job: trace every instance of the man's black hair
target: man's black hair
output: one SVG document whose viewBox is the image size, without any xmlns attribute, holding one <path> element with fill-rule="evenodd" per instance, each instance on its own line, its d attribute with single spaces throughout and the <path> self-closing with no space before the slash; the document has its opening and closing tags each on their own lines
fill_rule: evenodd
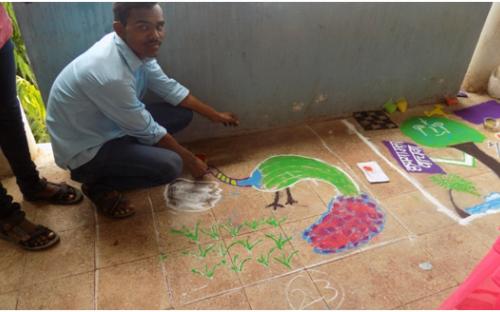
<svg viewBox="0 0 500 312">
<path fill-rule="evenodd" d="M 157 2 L 114 2 L 113 5 L 114 21 L 120 22 L 121 24 L 126 25 L 127 20 L 132 9 L 138 9 L 145 8 L 149 9 L 153 7 L 159 3 Z"/>
</svg>

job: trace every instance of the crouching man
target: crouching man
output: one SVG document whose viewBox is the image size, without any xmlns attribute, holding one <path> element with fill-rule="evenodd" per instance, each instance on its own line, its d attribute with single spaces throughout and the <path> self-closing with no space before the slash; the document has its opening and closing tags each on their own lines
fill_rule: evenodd
<svg viewBox="0 0 500 312">
<path fill-rule="evenodd" d="M 56 163 L 61 167 L 70 170 L 72 179 L 82 182 L 82 190 L 92 201 L 100 213 L 113 218 L 122 218 L 130 216 L 135 212 L 131 203 L 124 198 L 121 191 L 154 186 L 168 183 L 178 177 L 184 167 L 195 177 L 203 176 L 207 171 L 207 165 L 171 137 L 190 123 L 194 111 L 214 122 L 237 127 L 239 120 L 233 113 L 217 111 L 190 94 L 189 90 L 173 79 L 166 76 L 155 59 L 165 34 L 163 12 L 158 3 L 115 3 L 113 7 L 114 19 L 113 26 L 114 32 L 108 34 L 65 67 L 55 80 L 50 92 L 47 111 L 47 125 L 51 138 Z M 141 100 L 148 89 L 160 96 L 165 101 L 160 103 L 143 103 Z"/>
</svg>

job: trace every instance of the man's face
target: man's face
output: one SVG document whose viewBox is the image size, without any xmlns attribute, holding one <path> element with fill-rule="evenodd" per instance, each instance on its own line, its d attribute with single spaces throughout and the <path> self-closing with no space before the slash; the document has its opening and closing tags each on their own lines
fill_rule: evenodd
<svg viewBox="0 0 500 312">
<path fill-rule="evenodd" d="M 131 10 L 125 26 L 119 22 L 115 22 L 115 30 L 120 36 L 140 59 L 143 59 L 147 57 L 156 57 L 165 34 L 164 25 L 165 23 L 162 10 L 158 4 L 151 8 L 145 8 L 133 9 Z"/>
</svg>

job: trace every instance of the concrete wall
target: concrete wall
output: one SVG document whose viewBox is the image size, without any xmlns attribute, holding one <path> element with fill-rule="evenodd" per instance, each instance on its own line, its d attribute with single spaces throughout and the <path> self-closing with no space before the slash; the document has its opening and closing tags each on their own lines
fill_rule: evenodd
<svg viewBox="0 0 500 312">
<path fill-rule="evenodd" d="M 489 78 L 493 70 L 500 66 L 500 3 L 494 3 L 491 8 L 490 12 L 488 16 L 481 34 L 463 83 L 463 87 L 466 91 L 481 93 L 486 92 Z"/>
<path fill-rule="evenodd" d="M 404 96 L 413 104 L 430 101 L 443 94 L 453 94 L 459 89 L 491 4 L 486 3 L 206 3 L 162 3 L 167 20 L 167 39 L 158 58 L 166 73 L 189 87 L 194 94 L 222 111 L 233 111 L 241 116 L 242 124 L 238 131 L 262 129 L 324 116 L 336 116 L 364 109 L 377 109 L 388 99 Z M 16 3 L 15 7 L 31 58 L 45 99 L 56 75 L 65 65 L 111 29 L 111 3 Z M 234 132 L 198 119 L 180 138 L 189 139 L 225 135 Z"/>
</svg>

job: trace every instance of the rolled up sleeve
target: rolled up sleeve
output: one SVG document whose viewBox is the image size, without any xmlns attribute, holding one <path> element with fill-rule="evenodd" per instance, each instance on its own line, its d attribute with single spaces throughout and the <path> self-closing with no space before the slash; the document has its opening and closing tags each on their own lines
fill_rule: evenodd
<svg viewBox="0 0 500 312">
<path fill-rule="evenodd" d="M 143 144 L 154 145 L 167 133 L 166 129 L 157 123 L 146 109 L 144 103 L 138 100 L 133 85 L 128 82 L 120 80 L 114 80 L 99 84 L 90 84 L 99 86 L 86 90 L 86 94 L 94 104 L 98 106 L 100 112 L 111 120 L 128 135 L 135 137 Z"/>
<path fill-rule="evenodd" d="M 174 79 L 168 77 L 163 71 L 159 65 L 156 60 L 152 60 L 145 65 L 146 71 L 148 88 L 169 103 L 176 106 L 186 98 L 189 93 L 189 90 Z"/>
</svg>

